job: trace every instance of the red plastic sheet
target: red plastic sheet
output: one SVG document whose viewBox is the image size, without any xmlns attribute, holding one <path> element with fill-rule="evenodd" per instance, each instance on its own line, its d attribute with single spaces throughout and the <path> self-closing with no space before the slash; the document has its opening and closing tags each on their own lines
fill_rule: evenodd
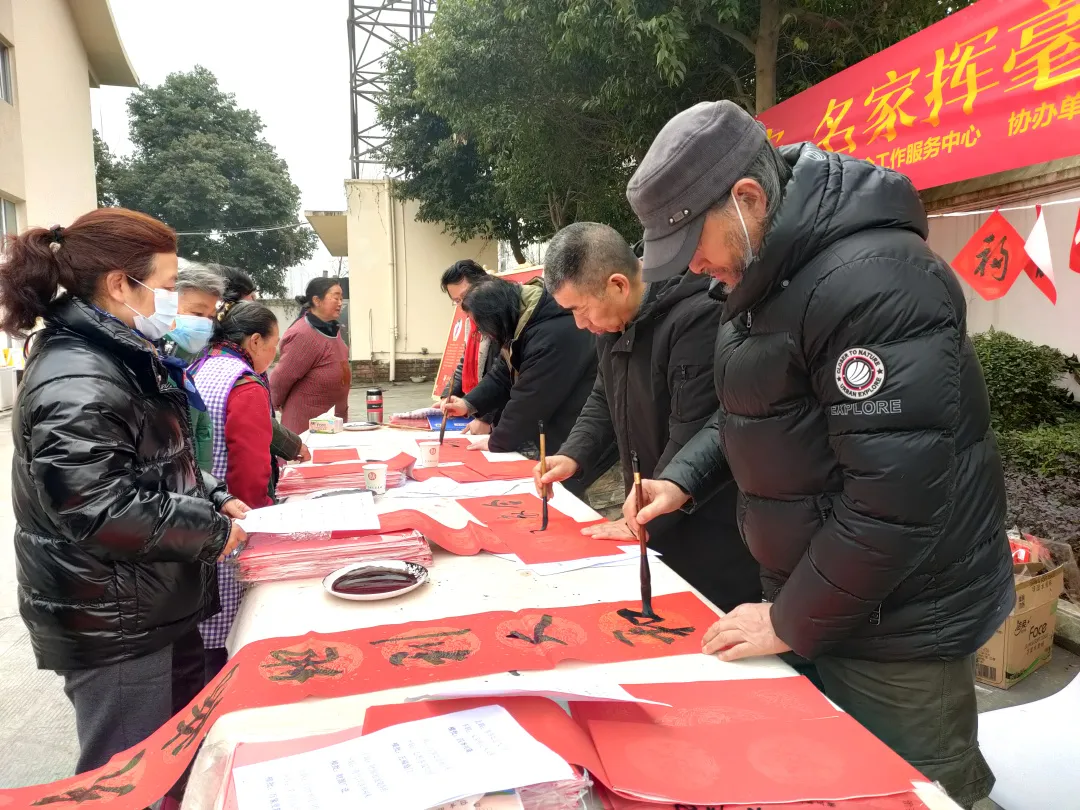
<svg viewBox="0 0 1080 810">
<path fill-rule="evenodd" d="M 666 619 L 658 621 L 641 616 L 639 603 L 623 602 L 512 612 L 502 611 L 322 635 L 264 640 L 247 645 L 185 709 L 138 746 L 116 755 L 107 765 L 86 774 L 45 785 L 0 791 L 0 807 L 16 810 L 49 805 L 82 805 L 108 802 L 110 810 L 141 810 L 159 799 L 181 775 L 217 718 L 227 712 L 297 702 L 310 697 L 328 698 L 509 671 L 551 669 L 564 659 L 603 663 L 699 653 L 701 635 L 717 614 L 691 592 L 654 598 L 654 610 Z"/>
</svg>

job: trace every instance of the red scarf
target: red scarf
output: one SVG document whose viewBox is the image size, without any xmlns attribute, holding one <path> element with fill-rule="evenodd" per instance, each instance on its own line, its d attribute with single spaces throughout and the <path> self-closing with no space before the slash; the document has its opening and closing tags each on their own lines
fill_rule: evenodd
<svg viewBox="0 0 1080 810">
<path fill-rule="evenodd" d="M 481 342 L 481 337 L 479 331 L 474 329 L 467 340 L 464 353 L 461 380 L 462 393 L 467 393 L 477 386 L 479 382 L 479 353 Z"/>
</svg>

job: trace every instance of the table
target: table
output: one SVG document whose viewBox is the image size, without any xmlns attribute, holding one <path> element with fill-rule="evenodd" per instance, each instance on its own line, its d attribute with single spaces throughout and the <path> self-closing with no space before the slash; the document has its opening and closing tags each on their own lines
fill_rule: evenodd
<svg viewBox="0 0 1080 810">
<path fill-rule="evenodd" d="M 229 650 L 233 653 L 252 641 L 311 632 L 331 632 L 499 610 L 566 606 L 639 598 L 637 565 L 591 568 L 549 576 L 537 575 L 487 553 L 464 558 L 435 549 L 430 584 L 400 598 L 377 602 L 351 602 L 330 597 L 317 580 L 265 583 L 254 586 L 245 596 L 229 638 Z M 431 693 L 443 685 L 438 682 L 332 699 L 311 699 L 292 705 L 246 710 L 218 718 L 193 765 L 183 810 L 218 810 L 229 758 L 236 743 L 293 738 L 361 726 L 367 706 L 402 702 L 407 698 Z M 556 672 L 625 684 L 794 676 L 794 671 L 775 657 L 729 663 L 697 654 L 609 664 L 563 663 Z M 419 453 L 412 439 L 428 437 L 423 433 L 404 433 L 387 429 L 365 433 L 308 437 L 311 448 L 346 445 Z M 549 671 L 498 674 L 449 682 L 458 685 L 471 682 L 508 683 L 519 689 L 551 678 Z M 661 561 L 652 562 L 653 594 L 662 595 L 693 589 Z M 564 512 L 582 521 L 596 515 L 590 508 L 560 487 L 553 503 Z M 954 810 L 957 806 L 947 799 L 933 810 Z M 519 486 L 531 492 L 530 482 Z"/>
</svg>

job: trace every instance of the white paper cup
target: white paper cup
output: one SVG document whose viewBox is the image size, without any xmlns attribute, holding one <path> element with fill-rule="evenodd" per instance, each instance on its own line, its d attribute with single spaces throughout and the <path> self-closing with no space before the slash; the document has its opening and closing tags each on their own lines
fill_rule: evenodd
<svg viewBox="0 0 1080 810">
<path fill-rule="evenodd" d="M 423 441 L 418 443 L 421 453 L 420 463 L 422 467 L 436 467 L 439 465 L 440 445 L 438 441 Z"/>
<path fill-rule="evenodd" d="M 384 464 L 367 464 L 362 467 L 364 475 L 365 488 L 374 494 L 384 494 L 387 490 L 387 473 L 388 465 Z"/>
</svg>

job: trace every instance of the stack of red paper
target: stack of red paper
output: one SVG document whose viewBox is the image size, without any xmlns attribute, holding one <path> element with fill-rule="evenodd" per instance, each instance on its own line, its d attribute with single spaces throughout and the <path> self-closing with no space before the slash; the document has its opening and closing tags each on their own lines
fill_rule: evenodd
<svg viewBox="0 0 1080 810">
<path fill-rule="evenodd" d="M 311 494 L 322 490 L 350 488 L 365 489 L 363 466 L 372 463 L 387 463 L 387 486 L 393 488 L 404 485 L 409 470 L 415 463 L 415 457 L 403 453 L 385 461 L 374 461 L 342 460 L 336 455 L 328 455 L 332 449 L 314 451 L 314 459 L 329 459 L 321 463 L 287 466 L 282 470 L 277 487 L 277 496 L 282 497 Z M 355 449 L 349 449 L 355 454 Z"/>
<path fill-rule="evenodd" d="M 624 686 L 635 697 L 671 705 L 570 701 L 572 720 L 555 702 L 539 697 L 473 698 L 369 707 L 363 728 L 365 735 L 394 724 L 494 704 L 504 706 L 528 733 L 608 788 L 600 791 L 610 810 L 669 810 L 689 806 L 742 810 L 775 806 L 806 807 L 808 803 L 826 803 L 840 810 L 924 810 L 925 806 L 913 793 L 913 782 L 925 782 L 925 778 L 849 716 L 834 708 L 804 677 Z"/>
<path fill-rule="evenodd" d="M 413 530 L 395 532 L 359 534 L 351 532 L 317 532 L 298 534 L 251 534 L 237 561 L 238 578 L 245 582 L 257 582 L 315 578 L 321 578 L 351 563 L 379 560 L 398 560 L 417 563 L 429 568 L 432 564 L 432 554 L 428 542 L 420 532 Z"/>
</svg>

